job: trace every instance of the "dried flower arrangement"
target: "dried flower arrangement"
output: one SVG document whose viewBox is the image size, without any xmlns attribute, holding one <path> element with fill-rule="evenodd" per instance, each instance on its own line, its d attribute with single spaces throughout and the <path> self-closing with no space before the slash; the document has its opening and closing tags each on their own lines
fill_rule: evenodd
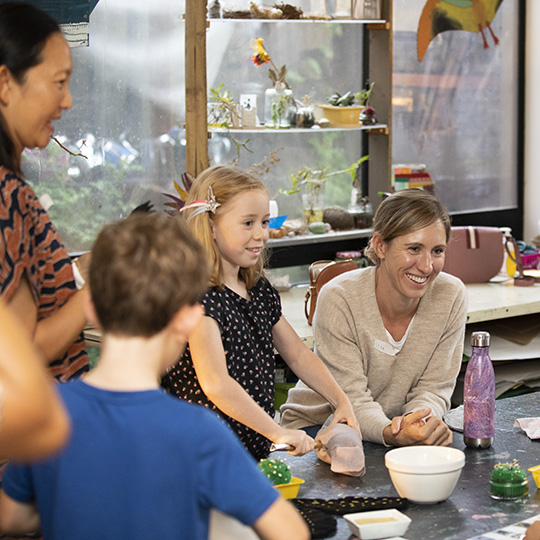
<svg viewBox="0 0 540 540">
<path fill-rule="evenodd" d="M 279 85 L 289 89 L 290 87 L 285 79 L 287 73 L 287 69 L 285 63 L 281 68 L 277 68 L 264 45 L 264 41 L 263 38 L 257 38 L 251 41 L 251 46 L 254 52 L 252 56 L 252 62 L 257 66 L 263 65 L 269 63 L 271 64 L 272 68 L 269 68 L 269 77 L 275 87 Z"/>
</svg>

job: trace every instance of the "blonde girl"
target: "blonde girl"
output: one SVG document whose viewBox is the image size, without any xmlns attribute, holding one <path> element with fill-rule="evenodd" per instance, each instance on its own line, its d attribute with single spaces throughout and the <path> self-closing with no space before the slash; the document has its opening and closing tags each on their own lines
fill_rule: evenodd
<svg viewBox="0 0 540 540">
<path fill-rule="evenodd" d="M 285 429 L 274 421 L 274 346 L 295 374 L 330 403 L 334 412 L 333 422 L 344 422 L 358 430 L 358 425 L 349 400 L 318 357 L 306 347 L 282 314 L 279 294 L 263 275 L 264 249 L 268 239 L 269 197 L 266 188 L 259 180 L 235 167 L 218 166 L 205 170 L 195 181 L 191 189 L 184 214 L 192 231 L 205 248 L 213 268 L 208 290 L 202 300 L 206 315 L 192 336 L 185 354 L 163 379 L 163 386 L 174 395 L 192 402 L 201 404 L 214 410 L 227 421 L 246 447 L 256 459 L 267 458 L 271 442 L 290 444 L 292 455 L 302 455 L 314 449 L 314 441 L 303 430 Z"/>
</svg>

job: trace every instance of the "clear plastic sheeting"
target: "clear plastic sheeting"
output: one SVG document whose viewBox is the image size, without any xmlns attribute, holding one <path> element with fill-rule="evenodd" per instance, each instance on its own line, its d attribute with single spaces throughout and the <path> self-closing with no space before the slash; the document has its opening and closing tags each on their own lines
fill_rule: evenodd
<svg viewBox="0 0 540 540">
<path fill-rule="evenodd" d="M 481 34 L 464 31 L 446 31 L 436 36 L 430 43 L 421 64 L 417 56 L 417 27 L 426 0 L 394 0 L 393 133 L 393 163 L 425 163 L 436 184 L 439 197 L 453 212 L 506 209 L 517 207 L 518 120 L 518 2 L 503 2 L 490 25 L 499 42 L 496 46 L 490 31 L 485 31 L 486 48 Z"/>
<path fill-rule="evenodd" d="M 53 200 L 49 213 L 69 251 L 89 250 L 102 224 L 127 216 L 138 205 L 148 200 L 157 206 L 164 204 L 161 192 L 173 189 L 173 180 L 178 180 L 185 169 L 185 140 L 184 29 L 184 3 L 173 0 L 154 0 L 150 2 L 134 2 L 126 0 L 101 0 L 90 15 L 90 46 L 73 49 L 74 70 L 70 85 L 73 98 L 73 109 L 64 112 L 62 120 L 55 123 L 55 137 L 74 154 L 81 153 L 87 158 L 71 156 L 53 141 L 45 150 L 28 151 L 23 162 L 26 177 L 40 196 L 47 193 Z"/>
</svg>

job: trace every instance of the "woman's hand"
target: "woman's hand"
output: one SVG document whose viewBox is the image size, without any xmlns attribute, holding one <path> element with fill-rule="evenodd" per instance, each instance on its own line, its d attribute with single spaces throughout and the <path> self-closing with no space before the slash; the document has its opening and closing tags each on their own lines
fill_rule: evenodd
<svg viewBox="0 0 540 540">
<path fill-rule="evenodd" d="M 287 452 L 294 456 L 301 456 L 313 450 L 314 448 L 314 440 L 310 437 L 302 430 L 295 430 L 282 428 L 282 432 L 274 442 L 277 444 L 287 444 L 295 448 Z"/>
<path fill-rule="evenodd" d="M 383 434 L 386 444 L 393 446 L 425 445 L 440 446 L 447 446 L 451 444 L 452 440 L 452 432 L 442 420 L 436 417 L 430 416 L 431 408 L 424 408 L 404 416 L 393 417 L 391 425 L 385 428 Z"/>
</svg>

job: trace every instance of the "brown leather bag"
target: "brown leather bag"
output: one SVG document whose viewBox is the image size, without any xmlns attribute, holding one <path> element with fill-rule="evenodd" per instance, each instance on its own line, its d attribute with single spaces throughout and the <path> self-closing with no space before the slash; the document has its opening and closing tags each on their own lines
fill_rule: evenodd
<svg viewBox="0 0 540 540">
<path fill-rule="evenodd" d="M 315 311 L 318 294 L 322 286 L 335 277 L 340 274 L 348 271 L 357 269 L 357 265 L 354 261 L 349 259 L 349 260 L 340 261 L 322 260 L 312 263 L 309 268 L 310 284 L 305 297 L 305 314 L 308 324 L 311 325 Z"/>
<path fill-rule="evenodd" d="M 443 271 L 458 277 L 466 284 L 487 282 L 499 272 L 504 260 L 503 232 L 498 227 L 466 226 L 456 226 L 451 228 L 451 236 L 446 249 Z"/>
</svg>

